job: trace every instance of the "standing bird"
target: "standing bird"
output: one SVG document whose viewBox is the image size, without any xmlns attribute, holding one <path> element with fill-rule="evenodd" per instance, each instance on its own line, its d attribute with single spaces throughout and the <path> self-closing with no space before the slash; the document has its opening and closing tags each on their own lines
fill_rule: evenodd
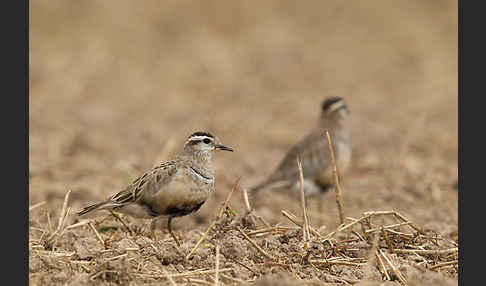
<svg viewBox="0 0 486 286">
<path fill-rule="evenodd" d="M 171 228 L 171 218 L 184 216 L 197 211 L 209 197 L 214 190 L 214 173 L 212 165 L 212 155 L 215 150 L 233 151 L 233 149 L 220 144 L 219 140 L 211 134 L 206 132 L 195 132 L 188 137 L 182 150 L 175 159 L 156 166 L 136 179 L 123 190 L 115 194 L 105 201 L 86 207 L 77 213 L 80 216 L 95 210 L 105 209 L 111 212 L 116 211 L 136 218 L 153 219 L 150 228 L 152 235 L 155 239 L 155 230 L 157 218 L 168 217 L 167 226 L 169 232 L 179 247 L 179 243 Z"/>
<path fill-rule="evenodd" d="M 297 158 L 301 158 L 304 180 L 304 190 L 306 196 L 314 195 L 327 190 L 333 186 L 333 176 L 328 144 L 325 133 L 325 129 L 328 129 L 335 157 L 336 164 L 341 176 L 348 168 L 351 158 L 351 151 L 349 143 L 349 136 L 345 123 L 349 111 L 343 99 L 339 97 L 332 97 L 324 100 L 322 104 L 322 111 L 317 125 L 312 132 L 291 148 L 274 172 L 262 183 L 250 189 L 248 193 L 255 193 L 261 190 L 268 189 L 283 188 L 294 191 L 299 190 L 300 186 L 299 173 L 297 165 Z"/>
</svg>

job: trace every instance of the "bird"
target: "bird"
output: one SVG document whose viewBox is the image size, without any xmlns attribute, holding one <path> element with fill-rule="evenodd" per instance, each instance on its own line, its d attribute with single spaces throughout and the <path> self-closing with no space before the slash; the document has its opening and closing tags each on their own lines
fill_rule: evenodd
<svg viewBox="0 0 486 286">
<path fill-rule="evenodd" d="M 229 151 L 233 152 L 233 148 L 222 145 L 217 137 L 208 132 L 198 131 L 191 134 L 186 140 L 182 151 L 172 160 L 158 164 L 134 180 L 123 189 L 106 200 L 83 208 L 77 214 L 81 216 L 95 210 L 109 210 L 113 215 L 117 212 L 141 219 L 152 219 L 150 230 L 153 238 L 156 238 L 155 234 L 156 222 L 161 218 L 167 218 L 167 230 L 179 247 L 180 243 L 172 231 L 171 222 L 173 218 L 185 216 L 195 212 L 201 207 L 214 191 L 215 178 L 212 163 L 213 154 L 215 150 Z"/>
<path fill-rule="evenodd" d="M 331 139 L 336 165 L 340 175 L 346 172 L 349 167 L 352 153 L 350 146 L 349 133 L 346 126 L 349 110 L 342 97 L 328 97 L 321 102 L 321 113 L 317 123 L 311 132 L 297 143 L 290 149 L 274 171 L 261 183 L 247 190 L 249 194 L 254 194 L 262 190 L 277 189 L 284 189 L 292 191 L 300 190 L 300 181 L 297 160 L 301 160 L 304 180 L 304 190 L 305 196 L 312 196 L 326 191 L 334 186 L 333 175 L 328 143 L 326 138 L 325 131 L 327 129 Z"/>
</svg>

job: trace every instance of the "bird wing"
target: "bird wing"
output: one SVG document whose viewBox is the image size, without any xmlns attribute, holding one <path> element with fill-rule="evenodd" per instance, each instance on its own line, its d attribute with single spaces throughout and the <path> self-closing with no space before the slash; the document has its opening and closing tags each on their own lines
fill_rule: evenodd
<svg viewBox="0 0 486 286">
<path fill-rule="evenodd" d="M 297 157 L 302 161 L 303 173 L 304 176 L 314 176 L 315 174 L 309 172 L 315 169 L 313 168 L 309 168 L 311 164 L 321 164 L 317 161 L 321 161 L 323 156 L 322 152 L 327 153 L 327 149 L 321 147 L 321 144 L 327 144 L 323 135 L 317 132 L 314 132 L 309 134 L 298 143 L 291 148 L 276 169 L 274 180 L 279 180 L 277 177 L 288 178 L 298 178 Z"/>
<path fill-rule="evenodd" d="M 128 204 L 133 203 L 141 199 L 146 191 L 147 190 L 147 186 L 155 184 L 160 184 L 161 182 L 170 180 L 172 175 L 176 170 L 176 163 L 173 161 L 169 161 L 156 166 L 149 171 L 145 172 L 144 174 L 137 178 L 129 185 L 123 190 L 119 192 L 114 195 L 109 199 L 114 205 L 118 206 L 122 206 Z"/>
</svg>

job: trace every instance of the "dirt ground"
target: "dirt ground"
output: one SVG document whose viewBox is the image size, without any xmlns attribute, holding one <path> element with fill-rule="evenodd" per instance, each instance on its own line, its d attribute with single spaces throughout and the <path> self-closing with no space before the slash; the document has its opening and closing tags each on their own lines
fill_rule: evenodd
<svg viewBox="0 0 486 286">
<path fill-rule="evenodd" d="M 29 188 L 29 279 L 31 285 L 185 285 L 224 284 L 285 285 L 399 285 L 401 280 L 410 285 L 457 285 L 458 204 L 457 1 L 258 1 L 113 1 L 86 1 L 34 0 L 30 3 Z M 130 233 L 117 221 L 102 211 L 82 219 L 73 214 L 83 206 L 107 198 L 157 163 L 170 159 L 179 151 L 186 137 L 196 130 L 209 130 L 236 151 L 215 153 L 216 191 L 197 213 L 173 220 L 173 227 L 182 244 L 178 249 L 163 224 L 157 232 L 159 240 L 149 237 L 149 221 L 123 217 L 134 233 Z M 319 234 L 312 233 L 309 249 L 303 244 L 303 229 L 281 214 L 284 209 L 303 219 L 299 200 L 277 191 L 262 192 L 249 199 L 253 212 L 246 214 L 242 190 L 262 181 L 274 169 L 287 150 L 315 126 L 321 101 L 328 96 L 343 96 L 351 111 L 349 124 L 353 155 L 352 167 L 341 183 L 347 225 L 359 218 L 359 223 L 328 240 L 322 239 L 340 227 L 334 191 L 307 200 L 309 223 Z M 185 258 L 216 217 L 237 178 L 241 177 L 229 203 L 236 216 L 225 213 L 190 259 Z M 411 222 L 387 231 L 372 231 L 377 227 L 399 223 L 393 215 L 378 215 L 361 220 L 366 212 L 395 211 Z M 280 225 L 259 236 L 251 232 L 268 228 L 257 216 L 271 226 Z M 67 191 L 71 191 L 64 209 L 63 204 Z M 244 237 L 239 227 L 261 250 Z M 409 249 L 403 254 L 392 248 Z"/>
</svg>

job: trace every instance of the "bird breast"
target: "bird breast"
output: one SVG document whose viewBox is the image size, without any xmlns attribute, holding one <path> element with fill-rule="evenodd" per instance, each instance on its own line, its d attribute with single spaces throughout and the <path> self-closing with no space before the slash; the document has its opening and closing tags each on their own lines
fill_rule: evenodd
<svg viewBox="0 0 486 286">
<path fill-rule="evenodd" d="M 207 200 L 214 188 L 214 178 L 210 178 L 206 177 L 192 168 L 188 167 L 186 168 L 179 168 L 177 172 L 172 177 L 168 183 L 161 185 L 159 191 L 149 194 L 150 193 L 145 194 L 144 200 L 151 201 L 152 205 L 151 209 L 156 213 L 163 214 L 169 209 L 186 208 L 194 207 Z"/>
</svg>

